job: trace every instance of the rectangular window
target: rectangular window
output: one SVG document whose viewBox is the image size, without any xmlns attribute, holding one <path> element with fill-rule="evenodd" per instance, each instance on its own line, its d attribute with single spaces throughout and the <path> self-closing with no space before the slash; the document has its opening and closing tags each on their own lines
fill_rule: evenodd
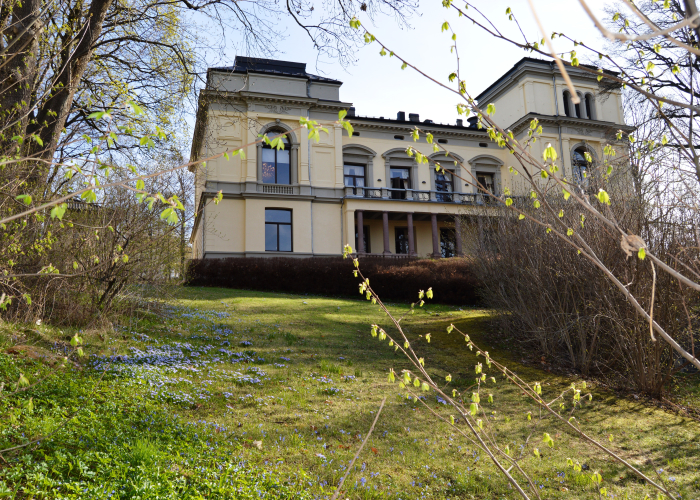
<svg viewBox="0 0 700 500">
<path fill-rule="evenodd" d="M 409 254 L 408 227 L 395 227 L 395 253 L 400 254 Z M 414 236 L 415 234 L 415 227 L 414 229 Z"/>
<path fill-rule="evenodd" d="M 452 172 L 444 169 L 444 173 L 440 172 L 435 172 L 435 188 L 437 192 L 436 199 L 442 202 L 452 202 L 453 181 Z"/>
<path fill-rule="evenodd" d="M 265 251 L 271 251 L 292 252 L 292 211 L 284 209 L 265 209 Z"/>
<path fill-rule="evenodd" d="M 365 187 L 365 167 L 360 165 L 344 164 L 344 185 L 348 187 L 353 187 L 353 194 L 357 194 L 357 187 Z"/>
<path fill-rule="evenodd" d="M 477 173 L 477 179 L 480 184 L 489 191 L 495 194 L 494 191 L 494 178 L 492 174 Z M 483 193 L 480 188 L 478 192 Z"/>
<path fill-rule="evenodd" d="M 391 198 L 396 199 L 405 199 L 406 197 L 405 189 L 411 189 L 410 168 L 390 168 L 390 185 L 393 190 L 391 193 Z"/>
<path fill-rule="evenodd" d="M 272 149 L 268 147 L 262 147 L 262 182 L 272 184 L 290 184 L 290 153 L 288 149 Z"/>
<path fill-rule="evenodd" d="M 364 230 L 364 244 L 365 242 L 364 251 L 367 253 L 371 253 L 370 237 L 369 226 L 363 226 Z M 356 230 L 355 239 L 355 249 L 359 250 L 359 236 Z"/>
<path fill-rule="evenodd" d="M 443 258 L 454 257 L 456 252 L 456 243 L 455 230 L 448 228 L 440 228 L 440 241 L 441 255 Z"/>
</svg>

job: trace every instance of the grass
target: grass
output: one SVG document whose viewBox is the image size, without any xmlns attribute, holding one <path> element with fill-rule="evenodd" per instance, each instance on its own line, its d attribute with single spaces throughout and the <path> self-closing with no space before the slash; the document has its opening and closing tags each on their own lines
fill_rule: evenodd
<svg viewBox="0 0 700 500">
<path fill-rule="evenodd" d="M 362 301 L 209 288 L 176 289 L 165 318 L 153 315 L 121 325 L 116 336 L 102 337 L 96 332 L 85 332 L 87 357 L 82 370 L 74 369 L 17 397 L 1 399 L 0 446 L 16 445 L 59 429 L 54 435 L 0 462 L 0 494 L 12 498 L 323 498 L 330 497 L 369 428 L 383 396 L 388 400 L 373 434 L 345 484 L 342 498 L 363 499 L 459 498 L 492 499 L 518 498 L 484 455 L 447 425 L 438 423 L 420 402 L 404 399 L 397 385 L 386 380 L 390 367 L 399 372 L 408 365 L 393 349 L 368 335 L 370 323 L 388 324 L 378 308 Z M 494 394 L 494 404 L 481 400 L 502 445 L 509 443 L 537 484 L 542 498 L 600 498 L 590 474 L 599 470 L 609 497 L 642 499 L 655 493 L 611 460 L 576 439 L 549 418 L 526 420 L 528 410 L 537 417 L 539 410 L 499 378 L 485 390 Z M 583 428 L 655 478 L 657 474 L 684 499 L 700 498 L 700 423 L 592 387 L 593 399 L 575 413 Z M 473 383 L 476 358 L 455 333 L 447 335 L 445 327 L 452 322 L 526 380 L 542 382 L 543 394 L 553 398 L 573 381 L 518 364 L 508 353 L 489 344 L 483 325 L 489 311 L 428 304 L 403 322 L 411 340 L 436 378 L 452 374 L 452 386 L 463 391 Z M 0 373 L 5 381 L 16 380 L 20 372 L 35 375 L 43 366 L 22 356 L 0 355 Z M 428 393 L 424 400 L 430 408 L 447 417 L 451 411 Z M 65 338 L 66 334 L 50 327 L 38 327 L 44 340 Z M 59 427 L 63 415 L 82 410 L 66 427 Z M 551 449 L 541 441 L 542 432 L 549 432 L 556 443 Z M 585 469 L 578 473 L 566 466 L 569 457 Z M 401 314 L 407 308 L 397 304 L 390 309 Z M 420 335 L 433 334 L 429 345 Z M 540 459 L 532 453 L 538 446 Z"/>
</svg>

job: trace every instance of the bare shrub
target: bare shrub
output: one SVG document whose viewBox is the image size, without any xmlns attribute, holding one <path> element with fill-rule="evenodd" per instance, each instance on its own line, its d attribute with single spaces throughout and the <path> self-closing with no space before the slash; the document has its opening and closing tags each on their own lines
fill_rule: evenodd
<svg viewBox="0 0 700 500">
<path fill-rule="evenodd" d="M 538 356 L 545 356 L 557 363 L 568 366 L 584 374 L 605 373 L 620 376 L 641 392 L 659 397 L 672 374 L 688 365 L 665 343 L 652 340 L 649 323 L 639 316 L 625 298 L 597 267 L 535 223 L 504 211 L 501 217 L 464 216 L 466 226 L 473 229 L 464 236 L 475 242 L 474 263 L 485 303 L 501 312 L 497 320 L 507 333 Z M 610 232 L 597 220 L 582 222 L 564 200 L 548 200 L 553 209 L 563 211 L 563 218 L 569 227 L 579 227 L 587 242 L 607 268 L 623 278 L 628 290 L 639 299 L 646 310 L 650 309 L 653 284 L 655 289 L 653 316 L 689 351 L 694 353 L 693 329 L 697 330 L 697 314 L 692 313 L 700 304 L 699 293 L 679 285 L 676 279 L 665 273 L 654 273 L 649 261 L 625 257 L 620 250 L 619 236 Z M 646 213 L 643 205 L 628 197 L 626 204 L 618 204 L 614 209 L 616 219 L 641 234 L 650 249 L 673 268 L 677 252 L 696 246 L 687 232 L 678 230 L 690 221 L 678 220 L 683 214 Z M 532 210 L 530 202 L 519 200 L 522 211 Z"/>
</svg>

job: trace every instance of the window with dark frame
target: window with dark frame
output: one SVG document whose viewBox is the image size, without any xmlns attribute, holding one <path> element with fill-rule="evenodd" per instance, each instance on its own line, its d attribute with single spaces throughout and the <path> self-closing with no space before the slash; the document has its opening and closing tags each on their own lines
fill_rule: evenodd
<svg viewBox="0 0 700 500">
<path fill-rule="evenodd" d="M 265 209 L 265 250 L 269 251 L 292 252 L 292 211 L 287 209 Z"/>
<path fill-rule="evenodd" d="M 580 184 L 585 184 L 587 181 L 587 172 L 590 167 L 591 163 L 587 161 L 585 155 L 586 149 L 582 147 L 575 149 L 572 155 L 572 163 L 574 174 L 576 181 Z"/>
<path fill-rule="evenodd" d="M 366 177 L 366 169 L 364 165 L 348 164 L 344 164 L 344 185 L 347 187 L 353 187 L 353 194 L 357 194 L 357 187 L 365 187 Z"/>
<path fill-rule="evenodd" d="M 455 231 L 450 228 L 440 228 L 440 242 L 441 256 L 444 258 L 454 257 L 456 254 L 456 240 Z"/>
<path fill-rule="evenodd" d="M 364 235 L 364 244 L 365 242 L 364 251 L 366 253 L 371 253 L 371 248 L 370 237 L 369 226 L 364 224 L 363 228 L 364 232 L 363 237 Z M 359 236 L 357 230 L 355 233 L 355 247 L 358 251 L 360 250 L 359 243 Z"/>
<path fill-rule="evenodd" d="M 579 103 L 574 104 L 575 114 L 576 118 L 582 118 L 582 112 L 581 105 L 582 97 L 579 93 L 577 95 L 579 99 Z"/>
<path fill-rule="evenodd" d="M 491 193 L 496 194 L 494 191 L 494 178 L 493 174 L 483 173 L 477 173 L 477 180 L 480 185 Z M 484 192 L 480 189 L 477 190 L 481 193 Z"/>
<path fill-rule="evenodd" d="M 262 182 L 268 184 L 291 184 L 290 155 L 290 148 L 288 138 L 285 136 L 281 139 L 284 144 L 284 149 L 271 148 L 268 144 L 263 144 L 262 151 Z M 273 137 L 281 133 L 278 131 L 267 131 L 268 137 Z"/>
<path fill-rule="evenodd" d="M 409 254 L 408 231 L 408 227 L 395 227 L 395 254 Z M 414 235 L 415 233 L 415 227 L 414 229 Z"/>
<path fill-rule="evenodd" d="M 588 93 L 585 97 L 585 106 L 586 114 L 588 119 L 594 119 L 593 111 L 593 107 L 592 96 Z"/>
<path fill-rule="evenodd" d="M 571 99 L 570 94 L 568 91 L 564 91 L 563 94 L 563 102 L 564 112 L 565 116 L 571 116 L 570 106 L 571 104 Z"/>
<path fill-rule="evenodd" d="M 437 192 L 436 197 L 437 201 L 446 202 L 452 202 L 453 182 L 453 172 L 448 170 L 442 170 L 439 172 L 435 172 L 435 188 Z"/>
<path fill-rule="evenodd" d="M 405 199 L 406 197 L 405 189 L 411 189 L 410 168 L 396 168 L 392 167 L 390 170 L 390 185 L 393 190 L 391 193 L 391 199 Z"/>
</svg>

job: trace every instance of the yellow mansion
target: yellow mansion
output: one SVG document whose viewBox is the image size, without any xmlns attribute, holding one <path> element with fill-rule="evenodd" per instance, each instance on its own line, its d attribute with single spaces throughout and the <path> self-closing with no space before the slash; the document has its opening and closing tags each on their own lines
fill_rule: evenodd
<svg viewBox="0 0 700 500">
<path fill-rule="evenodd" d="M 338 96 L 342 82 L 306 73 L 306 64 L 237 56 L 233 67 L 209 68 L 206 88 L 201 93 L 191 154 L 192 162 L 260 140 L 258 134 L 288 132 L 284 150 L 279 150 L 260 144 L 245 147 L 245 157 L 220 158 L 192 168 L 197 177 L 196 201 L 198 212 L 191 239 L 194 258 L 285 256 L 340 256 L 346 243 L 365 254 L 447 257 L 463 253 L 458 214 L 488 202 L 472 185 L 417 162 L 405 152 L 409 144 L 447 167 L 455 164 L 422 139 L 414 144 L 410 134 L 417 125 L 462 161 L 456 173 L 465 179 L 477 179 L 498 194 L 507 186 L 517 195 L 517 183 L 507 167 L 513 157 L 490 140 L 485 130 L 477 128 L 476 118 L 443 125 L 401 111 L 394 117 L 365 117 Z M 569 72 L 582 101 L 575 105 L 555 64 L 525 57 L 476 98 L 480 104 L 495 103 L 495 122 L 523 140 L 532 119 L 537 117 L 544 130 L 534 152 L 551 142 L 563 159 L 564 176 L 575 179 L 586 166 L 584 152 L 588 151 L 595 160 L 602 157 L 602 148 L 624 124 L 620 93 L 613 92 L 601 98 L 596 76 L 572 67 Z M 307 139 L 306 129 L 299 129 L 299 117 L 309 117 L 328 129 L 317 142 Z M 335 121 L 344 108 L 355 130 L 351 137 Z M 208 203 L 220 190 L 224 196 L 220 204 Z"/>
</svg>

